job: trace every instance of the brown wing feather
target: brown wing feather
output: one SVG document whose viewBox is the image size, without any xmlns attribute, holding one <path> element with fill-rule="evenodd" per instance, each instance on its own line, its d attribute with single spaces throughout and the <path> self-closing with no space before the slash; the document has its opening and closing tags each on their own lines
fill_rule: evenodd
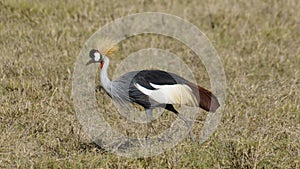
<svg viewBox="0 0 300 169">
<path fill-rule="evenodd" d="M 218 108 L 220 105 L 218 100 L 216 96 L 211 93 L 210 91 L 192 83 L 187 84 L 190 86 L 192 90 L 194 95 L 195 95 L 200 107 L 207 111 L 211 112 L 215 112 Z"/>
</svg>

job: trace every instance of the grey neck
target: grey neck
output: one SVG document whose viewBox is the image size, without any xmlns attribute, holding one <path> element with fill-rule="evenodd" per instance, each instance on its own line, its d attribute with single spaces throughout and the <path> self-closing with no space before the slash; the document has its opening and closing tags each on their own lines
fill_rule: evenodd
<svg viewBox="0 0 300 169">
<path fill-rule="evenodd" d="M 109 58 L 104 56 L 104 63 L 102 68 L 100 72 L 100 77 L 101 83 L 104 88 L 106 92 L 111 93 L 111 87 L 112 83 L 108 76 L 108 70 L 109 62 Z"/>
</svg>

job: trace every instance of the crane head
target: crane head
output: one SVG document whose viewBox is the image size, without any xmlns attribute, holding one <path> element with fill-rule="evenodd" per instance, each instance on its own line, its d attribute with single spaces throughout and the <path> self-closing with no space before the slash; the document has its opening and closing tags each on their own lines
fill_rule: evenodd
<svg viewBox="0 0 300 169">
<path fill-rule="evenodd" d="M 88 65 L 92 63 L 96 63 L 100 62 L 100 64 L 103 60 L 103 57 L 101 53 L 97 50 L 95 49 L 93 49 L 89 52 L 90 60 L 85 64 Z"/>
</svg>

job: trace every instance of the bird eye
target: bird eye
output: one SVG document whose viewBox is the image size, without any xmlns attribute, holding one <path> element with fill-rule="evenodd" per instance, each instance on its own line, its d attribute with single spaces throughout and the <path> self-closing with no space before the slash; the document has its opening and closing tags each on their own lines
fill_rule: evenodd
<svg viewBox="0 0 300 169">
<path fill-rule="evenodd" d="M 94 54 L 98 51 L 94 49 L 92 49 L 89 53 L 90 58 L 94 58 L 95 57 Z"/>
</svg>

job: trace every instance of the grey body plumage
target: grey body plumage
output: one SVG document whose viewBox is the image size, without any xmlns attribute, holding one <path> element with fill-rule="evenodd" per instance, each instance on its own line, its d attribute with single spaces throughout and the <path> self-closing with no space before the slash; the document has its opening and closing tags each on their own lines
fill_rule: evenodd
<svg viewBox="0 0 300 169">
<path fill-rule="evenodd" d="M 123 103 L 134 102 L 144 107 L 147 116 L 148 124 L 151 124 L 152 109 L 159 107 L 164 108 L 178 115 L 179 115 L 178 111 L 173 106 L 173 104 L 185 104 L 200 107 L 207 111 L 215 112 L 219 106 L 219 103 L 216 97 L 209 91 L 195 84 L 194 84 L 175 74 L 159 70 L 147 70 L 135 71 L 126 73 L 113 81 L 109 80 L 108 74 L 109 58 L 103 55 L 97 50 L 93 49 L 90 53 L 91 60 L 87 64 L 99 62 L 101 70 L 100 74 L 100 78 L 102 85 L 105 90 L 113 99 L 119 103 Z M 185 119 L 183 119 L 189 127 L 191 135 L 192 136 L 191 128 Z"/>
</svg>

